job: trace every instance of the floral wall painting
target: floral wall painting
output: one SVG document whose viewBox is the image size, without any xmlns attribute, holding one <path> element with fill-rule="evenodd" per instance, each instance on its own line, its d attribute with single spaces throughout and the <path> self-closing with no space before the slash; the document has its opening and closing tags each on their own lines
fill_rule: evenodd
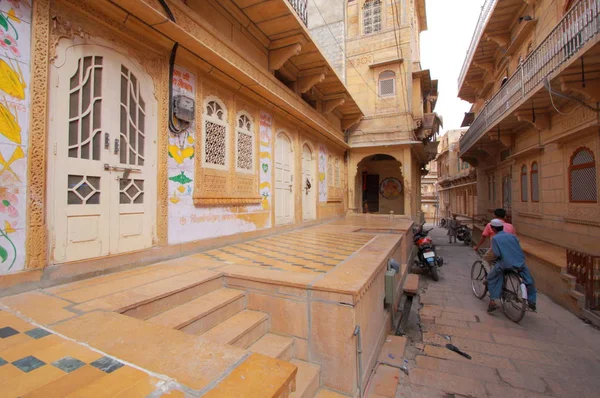
<svg viewBox="0 0 600 398">
<path fill-rule="evenodd" d="M 318 161 L 319 172 L 318 176 L 319 180 L 319 202 L 327 202 L 327 172 L 326 174 L 327 166 L 327 156 L 328 158 L 327 149 L 323 145 L 319 145 L 319 163 Z"/>
<path fill-rule="evenodd" d="M 186 130 L 179 134 L 174 134 L 170 133 L 169 137 L 168 154 L 168 162 L 167 166 L 168 172 L 169 202 L 169 231 L 178 229 L 176 218 L 186 211 L 185 209 L 193 208 L 193 183 L 195 168 L 194 158 L 195 152 L 196 128 L 196 124 L 192 123 Z M 196 76 L 182 67 L 176 66 L 173 75 L 173 95 L 184 95 L 195 99 L 196 87 Z"/>
<path fill-rule="evenodd" d="M 260 194 L 263 198 L 261 204 L 263 210 L 270 211 L 272 200 L 271 195 L 272 183 L 271 179 L 272 171 L 272 115 L 261 111 L 260 116 L 260 186 L 259 184 Z"/>
<path fill-rule="evenodd" d="M 26 218 L 27 159 L 29 131 L 28 123 L 30 102 L 28 96 L 30 62 L 31 12 L 31 0 L 0 0 L 0 274 L 21 271 L 25 266 Z"/>
</svg>

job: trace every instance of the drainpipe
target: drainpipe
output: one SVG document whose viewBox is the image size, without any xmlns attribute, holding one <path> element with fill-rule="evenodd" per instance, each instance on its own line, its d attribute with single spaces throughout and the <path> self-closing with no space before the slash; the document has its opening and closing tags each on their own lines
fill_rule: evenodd
<svg viewBox="0 0 600 398">
<path fill-rule="evenodd" d="M 357 341 L 356 352 L 358 368 L 357 369 L 357 383 L 359 391 L 359 398 L 364 398 L 364 393 L 362 389 L 361 374 L 362 376 L 362 349 L 361 330 L 360 326 L 356 325 L 353 335 L 357 337 Z"/>
</svg>

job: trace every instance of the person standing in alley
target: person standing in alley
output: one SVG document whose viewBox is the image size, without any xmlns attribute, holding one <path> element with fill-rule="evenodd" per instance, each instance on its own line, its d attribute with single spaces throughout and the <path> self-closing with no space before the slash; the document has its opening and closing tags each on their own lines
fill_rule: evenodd
<svg viewBox="0 0 600 398">
<path fill-rule="evenodd" d="M 454 243 L 456 243 L 458 230 L 460 226 L 460 222 L 457 218 L 456 214 L 453 214 L 451 219 L 448 224 L 448 231 L 449 243 L 452 243 L 452 239 L 454 239 Z"/>
</svg>

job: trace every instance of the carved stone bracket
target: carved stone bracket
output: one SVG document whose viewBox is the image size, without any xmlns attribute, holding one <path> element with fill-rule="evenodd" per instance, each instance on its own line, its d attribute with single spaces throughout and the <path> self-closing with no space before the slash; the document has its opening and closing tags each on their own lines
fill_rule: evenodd
<svg viewBox="0 0 600 398">
<path fill-rule="evenodd" d="M 297 89 L 299 93 L 304 93 L 311 89 L 312 87 L 321 82 L 325 79 L 325 77 L 328 72 L 328 68 L 315 68 L 300 72 L 299 75 Z"/>
<path fill-rule="evenodd" d="M 342 119 L 341 122 L 342 131 L 343 130 L 345 130 L 356 124 L 361 121 L 361 116 L 359 115 L 358 115 L 351 117 Z"/>
<path fill-rule="evenodd" d="M 590 100 L 594 102 L 598 102 L 599 100 L 600 92 L 594 84 L 587 84 L 584 88 L 581 82 L 568 82 L 562 77 L 558 79 L 560 86 L 560 90 L 565 93 L 574 93 L 581 96 L 586 100 Z"/>
<path fill-rule="evenodd" d="M 291 57 L 299 54 L 302 48 L 302 46 L 298 43 L 272 50 L 269 53 L 269 69 L 273 71 L 281 68 Z"/>
<path fill-rule="evenodd" d="M 547 112 L 535 112 L 535 121 L 533 115 L 529 110 L 524 112 L 516 112 L 515 115 L 519 122 L 525 122 L 530 124 L 537 129 L 541 131 L 550 128 L 550 114 Z"/>
<path fill-rule="evenodd" d="M 493 74 L 494 70 L 494 64 L 491 62 L 480 63 L 474 62 L 473 65 L 478 68 L 490 73 L 491 74 Z"/>
<path fill-rule="evenodd" d="M 486 41 L 490 41 L 495 43 L 500 47 L 505 49 L 509 47 L 510 41 L 510 35 L 508 34 L 503 34 L 495 35 L 485 34 Z"/>
<path fill-rule="evenodd" d="M 323 114 L 328 114 L 338 107 L 344 104 L 346 100 L 346 96 L 335 99 L 332 99 L 323 101 L 322 106 L 322 110 Z"/>
</svg>

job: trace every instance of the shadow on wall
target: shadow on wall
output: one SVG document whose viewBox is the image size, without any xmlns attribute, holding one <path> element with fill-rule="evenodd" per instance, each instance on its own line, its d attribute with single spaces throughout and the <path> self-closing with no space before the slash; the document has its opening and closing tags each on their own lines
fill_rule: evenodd
<svg viewBox="0 0 600 398">
<path fill-rule="evenodd" d="M 355 184 L 356 184 L 357 200 L 356 206 L 363 209 L 363 212 L 374 213 L 388 214 L 393 211 L 397 215 L 404 215 L 404 178 L 402 174 L 402 164 L 392 156 L 384 154 L 376 154 L 365 158 L 358 163 L 358 171 Z"/>
</svg>

